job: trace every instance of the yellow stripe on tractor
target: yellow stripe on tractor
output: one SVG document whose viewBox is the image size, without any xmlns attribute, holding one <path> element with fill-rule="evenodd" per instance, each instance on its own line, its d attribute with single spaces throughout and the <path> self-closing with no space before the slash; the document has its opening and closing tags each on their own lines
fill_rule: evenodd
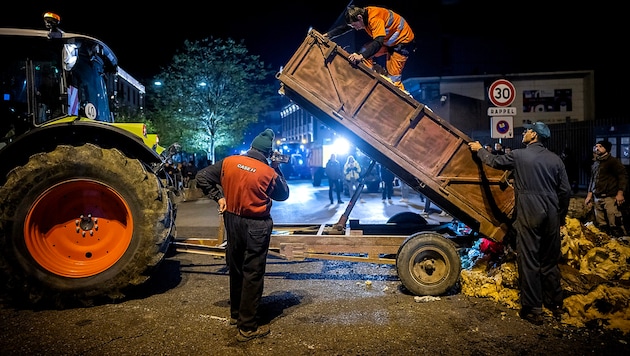
<svg viewBox="0 0 630 356">
<path fill-rule="evenodd" d="M 159 145 L 159 138 L 157 134 L 147 134 L 146 125 L 143 123 L 117 123 L 101 122 L 105 124 L 117 127 L 134 134 L 142 139 L 145 144 L 157 153 L 160 154 L 166 149 Z M 77 121 L 95 121 L 84 117 L 69 116 L 46 123 L 45 126 L 63 123 L 67 123 Z"/>
</svg>

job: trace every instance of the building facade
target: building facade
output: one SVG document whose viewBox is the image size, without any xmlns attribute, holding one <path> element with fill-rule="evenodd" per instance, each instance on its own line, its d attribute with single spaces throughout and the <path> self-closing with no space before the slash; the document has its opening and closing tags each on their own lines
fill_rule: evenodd
<svg viewBox="0 0 630 356">
<path fill-rule="evenodd" d="M 109 94 L 115 98 L 116 105 L 113 109 L 115 118 L 132 116 L 139 117 L 144 116 L 145 98 L 145 86 L 128 73 L 118 66 L 116 77 L 109 78 L 108 88 L 115 88 L 115 92 Z M 110 82 L 114 80 L 114 84 Z"/>
</svg>

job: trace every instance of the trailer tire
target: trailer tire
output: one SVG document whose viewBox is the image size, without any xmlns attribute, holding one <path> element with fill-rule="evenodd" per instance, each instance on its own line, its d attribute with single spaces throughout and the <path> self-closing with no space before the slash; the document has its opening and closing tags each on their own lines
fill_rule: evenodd
<svg viewBox="0 0 630 356">
<path fill-rule="evenodd" d="M 422 226 L 426 226 L 428 223 L 426 219 L 417 213 L 406 211 L 408 212 L 401 212 L 394 215 L 387 220 L 387 223 L 406 224 L 412 224 Z"/>
<path fill-rule="evenodd" d="M 461 262 L 455 244 L 439 234 L 428 232 L 419 232 L 408 237 L 399 248 L 396 260 L 397 273 L 404 287 L 415 295 L 428 295 L 435 296 L 444 294 L 455 286 L 459 278 L 461 270 Z"/>
<path fill-rule="evenodd" d="M 63 307 L 74 305 L 91 305 L 100 298 L 108 300 L 123 298 L 125 290 L 148 280 L 151 272 L 163 259 L 168 247 L 174 222 L 174 207 L 166 189 L 160 180 L 146 164 L 126 156 L 117 149 L 103 149 L 91 143 L 80 146 L 58 146 L 54 151 L 33 154 L 27 163 L 11 170 L 0 192 L 0 274 L 12 300 Z"/>
</svg>

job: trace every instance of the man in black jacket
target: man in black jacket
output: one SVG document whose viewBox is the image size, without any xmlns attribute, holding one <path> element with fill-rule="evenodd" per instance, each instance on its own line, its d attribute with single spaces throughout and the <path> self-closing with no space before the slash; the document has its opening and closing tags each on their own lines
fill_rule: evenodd
<svg viewBox="0 0 630 356">
<path fill-rule="evenodd" d="M 551 310 L 556 318 L 560 317 L 563 301 L 560 270 L 558 264 L 561 254 L 561 245 L 560 226 L 565 224 L 571 193 L 571 189 L 565 167 L 559 156 L 544 147 L 543 142 L 550 137 L 550 129 L 543 122 L 525 125 L 522 141 L 527 147 L 521 149 L 516 149 L 503 155 L 493 155 L 483 148 L 479 142 L 469 142 L 469 147 L 484 164 L 499 169 L 512 170 L 514 179 L 515 205 L 513 227 L 516 233 L 517 260 L 520 288 L 521 318 L 540 326 L 543 322 L 543 305 Z"/>
<path fill-rule="evenodd" d="M 227 249 L 226 258 L 229 269 L 230 301 L 230 323 L 238 328 L 237 341 L 246 341 L 270 334 L 269 325 L 258 325 L 257 314 L 263 291 L 267 257 L 273 225 L 273 221 L 270 214 L 272 200 L 283 201 L 289 198 L 289 188 L 276 160 L 270 164 L 267 159 L 271 158 L 274 135 L 272 129 L 267 129 L 252 140 L 250 149 L 243 155 L 232 155 L 199 171 L 196 177 L 197 185 L 207 195 L 218 203 L 219 213 L 223 214 L 225 228 L 227 235 Z"/>
<path fill-rule="evenodd" d="M 336 159 L 336 154 L 332 153 L 330 158 L 326 165 L 325 170 L 328 179 L 329 185 L 329 195 L 330 203 L 333 204 L 334 203 L 333 196 L 333 191 L 336 191 L 337 203 L 342 205 L 341 194 L 342 188 L 341 184 L 342 172 L 342 168 L 340 162 Z"/>
<path fill-rule="evenodd" d="M 585 199 L 585 205 L 589 207 L 594 207 L 595 223 L 599 229 L 615 237 L 620 237 L 625 235 L 622 219 L 622 215 L 619 208 L 625 202 L 624 193 L 627 187 L 628 179 L 626 170 L 622 163 L 616 158 L 610 155 L 610 151 L 612 144 L 608 141 L 598 141 L 594 148 L 595 157 L 591 169 L 591 177 L 586 198 Z"/>
</svg>

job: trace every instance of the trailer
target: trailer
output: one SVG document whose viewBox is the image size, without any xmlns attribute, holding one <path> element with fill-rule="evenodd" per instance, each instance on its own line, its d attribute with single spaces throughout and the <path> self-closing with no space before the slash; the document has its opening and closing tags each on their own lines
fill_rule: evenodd
<svg viewBox="0 0 630 356">
<path fill-rule="evenodd" d="M 413 189 L 425 196 L 456 219 L 453 223 L 431 225 L 418 214 L 408 213 L 393 217 L 385 224 L 365 224 L 347 219 L 361 192 L 356 191 L 338 222 L 331 224 L 275 224 L 270 246 L 270 253 L 289 260 L 310 258 L 395 264 L 402 283 L 412 293 L 418 295 L 440 295 L 450 290 L 457 282 L 461 269 L 458 248 L 470 246 L 481 236 L 500 243 L 509 232 L 514 206 L 514 193 L 509 181 L 509 171 L 499 170 L 483 165 L 469 149 L 470 138 L 457 128 L 438 116 L 428 107 L 396 87 L 387 79 L 363 64 L 354 65 L 348 59 L 350 53 L 315 30 L 311 30 L 299 48 L 276 76 L 280 82 L 282 94 L 315 116 L 326 125 L 350 140 L 372 159 L 370 170 L 377 162 L 386 167 Z M 223 232 L 215 241 L 179 240 L 174 242 L 178 251 L 201 251 L 200 246 L 205 245 L 205 253 L 222 254 Z"/>
</svg>

